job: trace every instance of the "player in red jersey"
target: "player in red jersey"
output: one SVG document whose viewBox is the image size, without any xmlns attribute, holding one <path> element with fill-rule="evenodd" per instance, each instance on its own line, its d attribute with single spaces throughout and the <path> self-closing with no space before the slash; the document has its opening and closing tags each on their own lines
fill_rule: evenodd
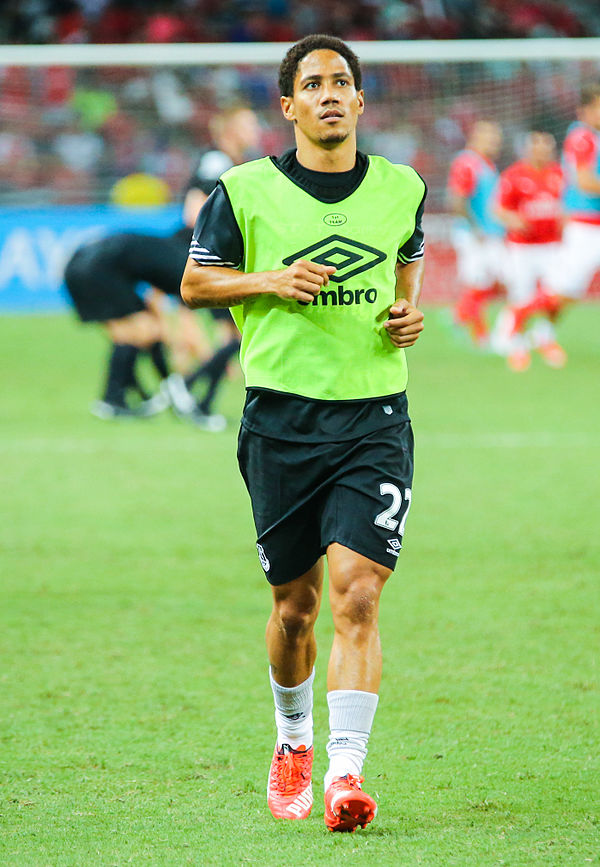
<svg viewBox="0 0 600 867">
<path fill-rule="evenodd" d="M 481 119 L 476 122 L 470 132 L 464 149 L 456 155 L 451 164 L 448 180 L 448 197 L 450 207 L 455 216 L 452 228 L 452 243 L 456 251 L 458 278 L 461 288 L 461 294 L 455 307 L 454 316 L 456 323 L 465 326 L 477 343 L 484 343 L 488 332 L 484 312 L 486 305 L 498 295 L 502 283 L 503 243 L 504 229 L 493 214 L 492 206 L 499 175 L 494 162 L 500 150 L 503 135 L 499 126 L 495 121 Z"/>
<path fill-rule="evenodd" d="M 600 83 L 591 83 L 582 88 L 577 112 L 578 118 L 569 128 L 563 147 L 562 162 L 566 183 L 564 201 L 568 222 L 565 228 L 564 243 L 564 282 L 562 293 L 565 299 L 574 300 L 583 297 L 595 272 L 600 268 Z"/>
<path fill-rule="evenodd" d="M 500 176 L 495 213 L 506 229 L 506 263 L 508 306 L 500 315 L 492 337 L 493 346 L 508 357 L 509 366 L 515 370 L 526 370 L 530 363 L 530 346 L 535 347 L 550 366 L 563 367 L 567 357 L 556 340 L 552 321 L 561 306 L 558 297 L 561 268 L 560 258 L 563 221 L 561 198 L 564 184 L 562 169 L 555 159 L 556 141 L 549 132 L 533 131 L 527 135 L 523 158 L 509 166 Z M 529 318 L 540 313 L 543 317 L 528 334 L 524 334 Z"/>
</svg>

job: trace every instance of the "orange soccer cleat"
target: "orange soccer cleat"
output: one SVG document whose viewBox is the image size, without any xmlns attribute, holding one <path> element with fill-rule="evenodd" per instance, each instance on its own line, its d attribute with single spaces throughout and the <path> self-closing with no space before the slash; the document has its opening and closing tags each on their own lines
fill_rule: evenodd
<svg viewBox="0 0 600 867">
<path fill-rule="evenodd" d="M 284 743 L 280 748 L 276 744 L 270 769 L 267 792 L 268 805 L 274 817 L 293 820 L 307 818 L 311 811 L 313 800 L 311 777 L 313 758 L 313 749 L 312 745 L 307 751 L 303 746 L 295 749 Z"/>
<path fill-rule="evenodd" d="M 530 367 L 531 361 L 530 353 L 526 350 L 522 349 L 516 349 L 507 356 L 507 364 L 510 369 L 515 372 L 524 372 Z"/>
<path fill-rule="evenodd" d="M 361 785 L 363 778 L 349 774 L 343 777 L 335 778 L 325 792 L 325 825 L 332 831 L 345 831 L 354 832 L 358 826 L 363 828 L 373 820 L 377 812 L 377 805 L 374 799 L 361 790 Z"/>
<path fill-rule="evenodd" d="M 547 365 L 553 368 L 558 369 L 563 368 L 567 362 L 567 355 L 562 346 L 556 342 L 550 342 L 540 345 L 538 348 L 538 352 Z"/>
</svg>

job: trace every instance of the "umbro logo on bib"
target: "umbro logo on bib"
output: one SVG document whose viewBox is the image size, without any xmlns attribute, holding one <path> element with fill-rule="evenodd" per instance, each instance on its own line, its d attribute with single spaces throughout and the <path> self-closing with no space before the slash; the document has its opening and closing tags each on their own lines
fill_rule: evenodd
<svg viewBox="0 0 600 867">
<path fill-rule="evenodd" d="M 336 283 L 342 283 L 374 267 L 384 261 L 387 257 L 385 253 L 367 245 L 339 235 L 331 235 L 322 240 L 283 259 L 283 264 L 287 266 L 300 259 L 307 259 L 313 262 L 329 266 L 335 266 L 337 272 L 329 277 L 330 281 Z"/>
</svg>

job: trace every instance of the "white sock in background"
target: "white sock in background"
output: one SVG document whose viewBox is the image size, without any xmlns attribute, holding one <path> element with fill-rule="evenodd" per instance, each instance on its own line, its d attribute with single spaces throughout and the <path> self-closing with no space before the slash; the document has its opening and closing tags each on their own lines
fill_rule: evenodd
<svg viewBox="0 0 600 867">
<path fill-rule="evenodd" d="M 367 752 L 367 745 L 378 701 L 378 694 L 354 690 L 338 690 L 327 693 L 329 709 L 330 737 L 327 746 L 327 751 L 330 763 L 328 772 L 325 776 L 325 790 L 329 786 L 334 778 L 349 774 L 360 775 Z"/>
<path fill-rule="evenodd" d="M 289 744 L 294 750 L 303 745 L 307 750 L 313 743 L 313 715 L 312 717 L 314 669 L 307 680 L 295 687 L 282 687 L 274 679 L 270 668 L 269 675 L 275 703 L 275 719 L 277 727 L 277 745 Z"/>
<path fill-rule="evenodd" d="M 543 319 L 534 323 L 534 324 L 528 333 L 532 347 L 536 348 L 557 342 L 555 330 L 552 324 L 549 320 Z"/>
</svg>

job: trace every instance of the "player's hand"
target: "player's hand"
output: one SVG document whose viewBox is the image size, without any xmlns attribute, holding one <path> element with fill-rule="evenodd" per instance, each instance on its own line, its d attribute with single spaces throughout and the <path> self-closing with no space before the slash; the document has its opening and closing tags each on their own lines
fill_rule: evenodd
<svg viewBox="0 0 600 867">
<path fill-rule="evenodd" d="M 405 299 L 399 299 L 391 306 L 388 320 L 384 323 L 384 327 L 387 331 L 391 341 L 397 348 L 404 348 L 412 346 L 417 340 L 424 327 L 423 323 L 424 314 Z"/>
<path fill-rule="evenodd" d="M 506 212 L 505 224 L 510 231 L 521 232 L 527 231 L 530 227 L 528 221 L 519 214 L 515 212 Z"/>
<path fill-rule="evenodd" d="M 311 303 L 322 287 L 328 284 L 329 278 L 336 270 L 335 266 L 327 266 L 306 260 L 298 260 L 283 270 L 271 272 L 273 290 L 280 298 L 291 299 L 306 303 Z"/>
</svg>

